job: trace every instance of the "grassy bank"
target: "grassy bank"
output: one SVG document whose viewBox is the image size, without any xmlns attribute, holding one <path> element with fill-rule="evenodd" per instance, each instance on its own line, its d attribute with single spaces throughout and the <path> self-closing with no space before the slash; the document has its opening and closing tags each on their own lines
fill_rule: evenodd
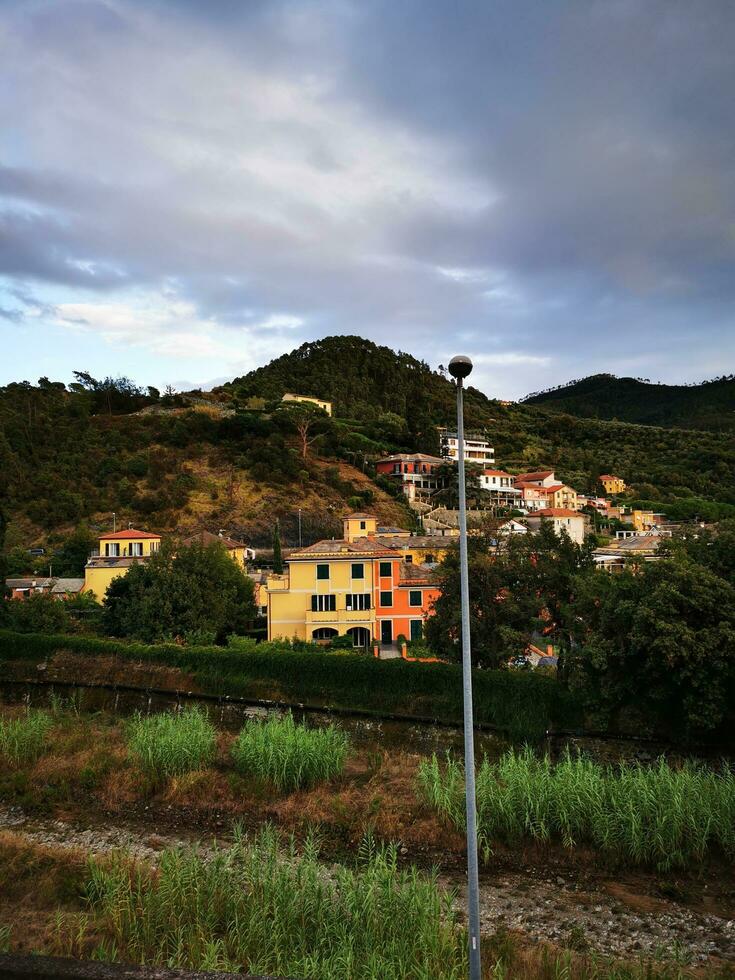
<svg viewBox="0 0 735 980">
<path fill-rule="evenodd" d="M 543 841 L 557 841 L 570 849 L 584 844 L 610 854 L 631 865 L 653 865 L 661 871 L 703 860 L 709 850 L 717 850 L 730 859 L 735 858 L 735 774 L 727 768 L 717 773 L 689 764 L 674 769 L 661 760 L 657 766 L 602 766 L 584 758 L 567 756 L 556 764 L 527 750 L 507 753 L 495 764 L 484 759 L 477 771 L 477 803 L 479 839 L 490 849 L 497 839 L 509 843 L 527 838 Z M 450 757 L 441 765 L 435 756 L 419 766 L 419 784 L 426 800 L 458 829 L 465 827 L 464 769 L 461 763 Z"/>
<path fill-rule="evenodd" d="M 192 677 L 201 692 L 234 696 L 279 699 L 341 708 L 433 718 L 460 723 L 462 716 L 461 666 L 453 664 L 414 664 L 402 660 L 380 661 L 364 654 L 326 652 L 316 648 L 298 649 L 282 643 L 262 643 L 247 651 L 218 647 L 135 644 L 89 637 L 36 634 L 18 634 L 0 630 L 0 661 L 16 660 L 36 664 L 64 651 L 90 656 L 113 656 L 125 661 L 180 669 Z M 579 728 L 583 718 L 579 702 L 553 678 L 529 672 L 475 671 L 474 682 L 476 722 L 492 725 L 516 738 L 537 739 L 550 727 Z"/>
</svg>

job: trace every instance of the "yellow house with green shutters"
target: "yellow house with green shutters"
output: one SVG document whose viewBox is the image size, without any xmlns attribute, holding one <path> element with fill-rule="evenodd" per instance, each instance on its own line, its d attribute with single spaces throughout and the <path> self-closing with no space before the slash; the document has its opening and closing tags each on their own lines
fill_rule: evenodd
<svg viewBox="0 0 735 980">
<path fill-rule="evenodd" d="M 433 570 L 413 558 L 408 551 L 389 546 L 377 535 L 377 519 L 370 514 L 354 513 L 344 519 L 344 537 L 338 540 L 326 539 L 289 555 L 286 574 L 269 576 L 266 587 L 268 628 L 268 639 L 299 639 L 309 641 L 326 642 L 338 636 L 349 636 L 356 648 L 365 648 L 376 642 L 389 646 L 395 645 L 400 636 L 417 641 L 423 634 L 423 626 L 439 593 L 433 578 Z M 397 536 L 394 542 L 409 543 L 413 538 Z"/>
<path fill-rule="evenodd" d="M 85 581 L 82 592 L 93 592 L 99 601 L 103 599 L 113 579 L 126 574 L 132 565 L 148 560 L 150 556 L 160 549 L 161 535 L 132 529 L 128 529 L 103 535 L 99 539 L 99 553 L 91 555 L 85 567 Z"/>
</svg>

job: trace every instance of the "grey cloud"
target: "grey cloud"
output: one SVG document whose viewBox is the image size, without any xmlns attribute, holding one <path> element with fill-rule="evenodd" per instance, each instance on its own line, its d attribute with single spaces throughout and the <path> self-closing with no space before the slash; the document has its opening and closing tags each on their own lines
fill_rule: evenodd
<svg viewBox="0 0 735 980">
<path fill-rule="evenodd" d="M 118 295 L 124 289 L 170 290 L 194 304 L 201 315 L 234 330 L 277 313 L 299 316 L 305 323 L 293 341 L 333 332 L 359 332 L 439 361 L 454 336 L 470 338 L 477 352 L 507 349 L 549 354 L 548 381 L 628 363 L 628 346 L 645 339 L 641 372 L 653 376 L 657 359 L 671 373 L 706 369 L 708 344 L 733 357 L 732 305 L 735 298 L 735 58 L 735 6 L 726 0 L 696 6 L 682 0 L 572 0 L 564 4 L 500 2 L 450 5 L 435 1 L 212 3 L 52 0 L 42 5 L 11 4 L 0 73 L 9 83 L 0 99 L 7 165 L 0 169 L 0 274 L 21 281 Z M 511 372 L 520 391 L 539 386 L 536 374 L 518 364 Z M 453 279 L 439 269 L 477 270 Z M 671 336 L 677 349 L 661 355 Z"/>
</svg>

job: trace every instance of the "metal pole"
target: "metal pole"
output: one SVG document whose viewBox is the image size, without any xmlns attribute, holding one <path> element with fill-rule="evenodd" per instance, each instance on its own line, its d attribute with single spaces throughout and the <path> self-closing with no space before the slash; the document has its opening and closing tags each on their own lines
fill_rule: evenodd
<svg viewBox="0 0 735 980">
<path fill-rule="evenodd" d="M 116 533 L 116 513 L 114 512 L 112 513 L 113 521 L 113 533 Z"/>
<path fill-rule="evenodd" d="M 302 546 L 302 523 L 301 516 L 302 512 L 301 508 L 298 508 L 298 530 L 299 548 L 303 547 Z"/>
<path fill-rule="evenodd" d="M 481 980 L 479 884 L 478 859 L 473 716 L 468 567 L 466 497 L 464 449 L 463 380 L 471 371 L 472 365 L 467 357 L 452 358 L 449 368 L 457 382 L 457 422 L 460 544 L 460 565 L 462 640 L 465 776 L 467 845 L 468 905 L 470 980 Z"/>
</svg>

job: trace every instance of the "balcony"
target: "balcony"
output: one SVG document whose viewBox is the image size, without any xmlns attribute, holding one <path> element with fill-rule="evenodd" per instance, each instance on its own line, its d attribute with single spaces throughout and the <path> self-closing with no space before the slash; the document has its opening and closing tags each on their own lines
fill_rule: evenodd
<svg viewBox="0 0 735 980">
<path fill-rule="evenodd" d="M 307 610 L 306 615 L 306 624 L 310 626 L 333 625 L 341 624 L 352 625 L 361 625 L 373 623 L 375 614 L 373 609 L 363 610 L 348 610 L 342 609 L 334 611 L 325 611 L 321 612 L 317 611 Z"/>
<path fill-rule="evenodd" d="M 268 577 L 266 585 L 269 592 L 286 591 L 289 589 L 289 584 L 290 580 L 288 575 L 279 575 L 273 574 Z"/>
</svg>

